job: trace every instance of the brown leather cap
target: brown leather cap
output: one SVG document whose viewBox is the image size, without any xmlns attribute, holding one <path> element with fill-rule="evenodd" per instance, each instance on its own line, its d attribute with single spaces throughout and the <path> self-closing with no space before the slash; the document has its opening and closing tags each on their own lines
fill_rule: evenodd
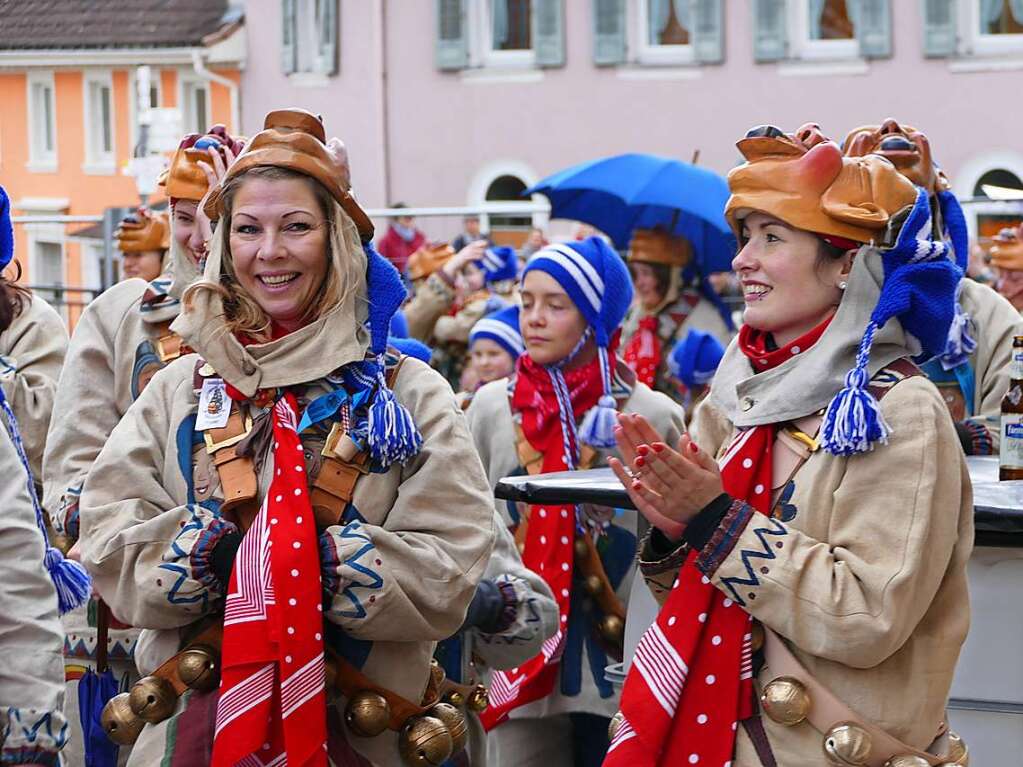
<svg viewBox="0 0 1023 767">
<path fill-rule="evenodd" d="M 229 147 L 235 156 L 241 153 L 244 146 L 243 140 L 229 135 L 224 125 L 216 124 L 205 134 L 188 134 L 183 138 L 171 159 L 170 165 L 161 175 L 158 183 L 164 187 L 168 198 L 191 200 L 199 203 L 209 190 L 207 176 L 199 162 L 211 163 L 211 158 L 206 147 L 214 141 L 220 145 L 221 156 L 227 161 L 222 147 Z"/>
<path fill-rule="evenodd" d="M 425 278 L 443 266 L 455 253 L 452 247 L 446 243 L 438 243 L 431 245 L 425 245 L 416 250 L 410 257 L 407 264 L 408 278 L 413 281 Z"/>
<path fill-rule="evenodd" d="M 374 228 L 370 219 L 349 193 L 347 169 L 342 160 L 328 149 L 323 123 L 319 117 L 302 109 L 286 109 L 267 113 L 264 124 L 264 130 L 254 136 L 221 181 L 221 186 L 212 190 L 205 202 L 204 210 L 211 219 L 218 219 L 222 212 L 221 188 L 226 181 L 254 167 L 271 166 L 286 168 L 310 176 L 324 186 L 354 222 L 364 243 L 373 237 Z"/>
<path fill-rule="evenodd" d="M 153 212 L 140 209 L 134 216 L 122 220 L 115 232 L 118 248 L 125 253 L 133 253 L 166 250 L 170 247 L 170 230 L 167 212 Z"/>
<path fill-rule="evenodd" d="M 887 160 L 875 155 L 860 157 L 843 157 L 839 146 L 816 133 L 806 136 L 801 129 L 800 135 L 778 135 L 747 137 L 736 143 L 747 162 L 729 172 L 728 181 L 732 194 L 726 205 L 725 217 L 741 241 L 741 219 L 755 211 L 767 213 L 796 228 L 819 234 L 836 236 L 862 243 L 880 241 L 890 219 L 899 211 L 916 201 L 916 187 Z"/>
<path fill-rule="evenodd" d="M 1023 225 L 1018 229 L 1003 229 L 993 239 L 993 244 L 990 249 L 991 265 L 1003 270 L 1018 271 L 1023 270 Z"/>
<path fill-rule="evenodd" d="M 691 259 L 692 253 L 691 244 L 683 237 L 670 235 L 660 229 L 635 229 L 632 235 L 627 258 L 628 262 L 639 263 L 659 264 L 673 267 L 685 267 Z"/>
</svg>

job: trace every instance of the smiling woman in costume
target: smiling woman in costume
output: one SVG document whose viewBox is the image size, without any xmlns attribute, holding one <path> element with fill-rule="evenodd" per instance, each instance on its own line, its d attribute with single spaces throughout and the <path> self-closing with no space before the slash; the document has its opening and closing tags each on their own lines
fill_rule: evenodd
<svg viewBox="0 0 1023 767">
<path fill-rule="evenodd" d="M 466 415 L 491 485 L 512 474 L 581 469 L 599 465 L 614 446 L 613 429 L 617 412 L 641 412 L 674 440 L 684 431 L 682 409 L 667 397 L 642 384 L 618 356 L 619 327 L 632 296 L 628 272 L 621 258 L 599 237 L 548 246 L 535 253 L 526 264 L 521 281 L 520 324 L 526 351 L 518 360 L 514 375 L 484 385 L 475 395 Z M 543 645 L 543 652 L 515 668 L 493 675 L 491 708 L 482 716 L 494 739 L 500 765 L 599 765 L 607 746 L 607 723 L 618 701 L 604 674 L 605 666 L 622 656 L 623 620 L 635 567 L 636 517 L 633 512 L 618 513 L 604 507 L 546 506 L 519 509 L 500 503 L 498 507 L 514 533 L 525 565 L 543 577 L 556 599 L 561 630 Z"/>
<path fill-rule="evenodd" d="M 434 706 L 442 689 L 430 670 L 432 643 L 458 630 L 492 549 L 493 510 L 486 481 L 450 388 L 429 366 L 386 349 L 389 321 L 405 295 L 399 274 L 368 245 L 373 226 L 348 192 L 334 140 L 328 145 L 320 119 L 302 110 L 274 111 L 203 205 L 219 221 L 202 280 L 190 289 L 175 329 L 195 352 L 160 370 L 110 438 L 83 490 L 82 558 L 115 613 L 143 629 L 135 659 L 146 677 L 110 710 L 141 731 L 130 764 L 151 765 L 165 759 L 221 767 L 256 758 L 261 763 L 395 765 L 423 749 L 442 761 L 461 745 L 464 721 L 459 710 Z M 116 472 L 117 484 L 97 480 Z"/>
<path fill-rule="evenodd" d="M 959 274 L 944 243 L 929 241 L 929 200 L 886 160 L 875 156 L 849 158 L 811 126 L 790 137 L 773 128 L 755 129 L 737 145 L 747 161 L 730 173 L 726 216 L 741 242 L 733 264 L 747 295 L 743 326 L 722 360 L 709 394 L 677 448 L 640 419 L 624 416 L 617 434 L 625 460 L 612 466 L 655 529 L 641 551 L 641 568 L 663 607 L 639 644 L 622 697 L 622 715 L 606 765 L 732 764 L 744 767 L 843 765 L 935 765 L 959 762 L 965 747 L 946 727 L 945 708 L 953 672 L 969 623 L 966 565 L 972 546 L 972 498 L 965 462 L 952 424 L 937 389 L 909 361 L 918 354 L 932 355 L 944 349 Z"/>
<path fill-rule="evenodd" d="M 956 262 L 964 274 L 957 290 L 957 310 L 944 351 L 921 368 L 939 389 L 953 417 L 962 446 L 967 455 L 995 455 L 999 451 L 1001 402 L 1009 386 L 1009 368 L 1014 336 L 1023 334 L 1023 321 L 1011 303 L 990 287 L 965 276 L 969 255 L 968 234 L 964 215 L 947 177 L 934 161 L 927 136 L 919 130 L 889 118 L 880 125 L 857 128 L 848 134 L 843 145 L 846 154 L 853 156 L 876 154 L 890 160 L 909 180 L 926 190 L 929 196 L 934 224 L 932 237 L 942 237 L 951 244 Z"/>
</svg>

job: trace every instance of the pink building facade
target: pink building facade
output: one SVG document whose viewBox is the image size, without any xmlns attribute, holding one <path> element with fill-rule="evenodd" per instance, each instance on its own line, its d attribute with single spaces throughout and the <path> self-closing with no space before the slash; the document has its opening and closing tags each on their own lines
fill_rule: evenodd
<svg viewBox="0 0 1023 767">
<path fill-rule="evenodd" d="M 626 151 L 644 151 L 690 160 L 698 151 L 700 163 L 723 174 L 738 161 L 734 143 L 753 125 L 768 123 L 790 130 L 814 120 L 839 141 L 853 127 L 893 117 L 924 130 L 960 198 L 974 198 L 984 183 L 1014 187 L 1023 179 L 1023 3 L 1018 0 L 556 0 L 283 0 L 248 0 L 246 18 L 250 55 L 241 83 L 243 128 L 251 135 L 269 109 L 291 104 L 323 114 L 329 132 L 339 134 L 350 146 L 356 192 L 368 207 L 382 207 L 399 200 L 415 206 L 476 205 L 520 183 L 527 185 L 573 163 Z M 1013 216 L 1016 206 L 984 201 L 968 207 L 975 232 L 978 214 L 985 234 L 1001 215 Z"/>
</svg>

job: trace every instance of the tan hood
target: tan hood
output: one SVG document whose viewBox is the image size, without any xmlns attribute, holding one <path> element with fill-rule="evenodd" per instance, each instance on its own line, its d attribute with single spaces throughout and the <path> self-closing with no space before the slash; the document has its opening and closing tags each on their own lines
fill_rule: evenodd
<svg viewBox="0 0 1023 767">
<path fill-rule="evenodd" d="M 250 398 L 258 389 L 288 386 L 320 379 L 347 363 L 363 359 L 369 346 L 369 333 L 365 326 L 368 313 L 366 278 L 366 259 L 355 224 L 335 202 L 332 217 L 332 267 L 344 275 L 349 273 L 354 284 L 344 286 L 344 297 L 340 303 L 319 319 L 285 337 L 265 343 L 243 346 L 226 328 L 221 297 L 207 289 L 190 294 L 190 306 L 184 306 L 172 328 L 229 383 Z M 213 240 L 203 275 L 204 282 L 219 283 L 221 276 L 221 266 L 230 222 L 222 221 Z"/>
<path fill-rule="evenodd" d="M 843 386 L 846 374 L 854 367 L 856 351 L 877 302 L 884 279 L 883 268 L 879 251 L 871 246 L 862 246 L 856 255 L 847 290 L 831 323 L 815 346 L 772 369 L 755 375 L 752 367 L 734 339 L 728 347 L 713 380 L 710 397 L 732 423 L 740 428 L 787 421 L 814 413 L 826 407 Z M 897 320 L 891 320 L 876 332 L 868 366 L 871 375 L 899 358 L 921 353 L 919 343 L 904 331 Z"/>
</svg>

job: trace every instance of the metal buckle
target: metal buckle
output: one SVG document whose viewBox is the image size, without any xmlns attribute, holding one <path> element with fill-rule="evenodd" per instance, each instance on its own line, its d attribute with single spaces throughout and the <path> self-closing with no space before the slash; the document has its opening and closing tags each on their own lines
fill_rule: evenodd
<svg viewBox="0 0 1023 767">
<path fill-rule="evenodd" d="M 214 429 L 208 429 L 203 432 L 203 436 L 208 454 L 212 454 L 223 448 L 232 446 L 240 442 L 251 433 L 253 426 L 253 419 L 250 413 L 246 412 L 243 423 L 245 428 L 242 433 L 229 437 L 219 442 L 215 442 L 211 433 Z"/>
<path fill-rule="evenodd" d="M 182 356 L 181 352 L 183 341 L 176 333 L 171 333 L 157 338 L 157 353 L 162 363 L 167 363 Z M 169 351 L 164 344 L 178 340 L 177 348 Z"/>
</svg>

